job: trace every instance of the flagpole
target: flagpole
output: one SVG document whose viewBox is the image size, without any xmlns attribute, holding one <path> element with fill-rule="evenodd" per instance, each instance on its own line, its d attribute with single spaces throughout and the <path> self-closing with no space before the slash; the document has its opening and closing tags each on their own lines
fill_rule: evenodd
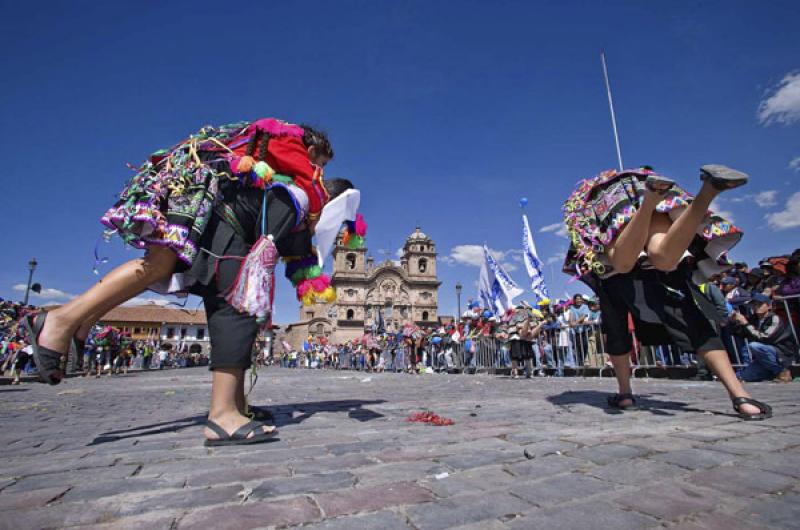
<svg viewBox="0 0 800 530">
<path fill-rule="evenodd" d="M 611 117 L 617 155 L 619 166 L 619 170 L 623 171 L 624 168 L 622 158 L 619 138 L 611 90 L 607 68 L 606 60 L 604 50 L 601 53 L 601 59 L 603 70 L 606 89 Z"/>
</svg>

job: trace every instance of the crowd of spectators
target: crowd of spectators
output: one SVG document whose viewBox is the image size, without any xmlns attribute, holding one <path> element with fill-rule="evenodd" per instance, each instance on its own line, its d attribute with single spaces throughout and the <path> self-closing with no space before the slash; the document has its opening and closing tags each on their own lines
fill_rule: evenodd
<svg viewBox="0 0 800 530">
<path fill-rule="evenodd" d="M 315 368 L 344 368 L 367 371 L 392 371 L 423 372 L 512 367 L 509 351 L 509 330 L 520 311 L 527 311 L 532 322 L 529 326 L 533 365 L 525 368 L 525 375 L 529 377 L 535 372 L 563 375 L 566 368 L 601 368 L 608 365 L 601 328 L 602 314 L 597 300 L 577 294 L 568 300 L 546 301 L 533 308 L 524 304 L 502 315 L 497 315 L 473 301 L 457 321 L 426 328 L 408 326 L 399 332 L 391 333 L 376 329 L 358 339 L 342 344 L 329 344 L 326 338 L 309 338 L 301 351 L 286 349 L 281 358 L 281 366 Z M 700 285 L 700 291 L 717 306 L 719 328 L 732 362 L 737 367 L 739 376 L 746 381 L 774 380 L 791 382 L 791 365 L 799 360 L 796 333 L 800 316 L 800 248 L 790 255 L 769 257 L 752 268 L 742 263 Z M 690 352 L 682 352 L 673 345 L 645 346 L 636 344 L 633 362 L 641 366 L 697 366 L 697 379 L 711 379 L 702 361 Z"/>
<path fill-rule="evenodd" d="M 203 353 L 193 353 L 167 346 L 156 340 L 132 340 L 129 334 L 110 326 L 95 326 L 85 344 L 83 350 L 69 367 L 71 371 L 88 376 L 100 377 L 104 374 L 109 375 L 127 373 L 129 369 L 157 369 L 205 366 L 209 365 L 209 356 Z M 0 299 L 0 374 L 12 377 L 12 384 L 19 384 L 20 376 L 35 374 L 36 368 L 31 347 L 20 321 L 25 315 L 40 310 L 36 306 Z M 62 361 L 65 370 L 71 360 L 65 357 Z"/>
<path fill-rule="evenodd" d="M 525 340 L 530 342 L 532 362 L 523 367 L 527 378 L 536 373 L 562 375 L 570 368 L 602 368 L 608 364 L 601 330 L 602 314 L 597 300 L 576 293 L 570 300 L 543 301 L 533 308 L 523 303 L 515 309 L 499 315 L 473 301 L 456 321 L 445 320 L 437 327 L 407 326 L 393 334 L 379 328 L 345 344 L 330 344 L 326 337 L 310 338 L 300 351 L 285 346 L 279 361 L 282 366 L 328 369 L 351 369 L 367 371 L 406 371 L 415 373 L 511 367 L 510 343 L 522 318 L 529 320 Z M 753 267 L 741 262 L 698 287 L 715 305 L 719 328 L 732 362 L 745 381 L 779 380 L 792 381 L 791 365 L 798 361 L 797 331 L 800 327 L 800 255 L 799 249 L 788 255 L 766 258 Z M 133 369 L 178 368 L 209 365 L 208 354 L 183 351 L 153 340 L 139 341 L 117 329 L 97 326 L 92 332 L 81 355 L 73 362 L 76 369 L 86 375 L 114 374 Z M 39 308 L 0 299 L 0 372 L 18 381 L 21 374 L 36 372 L 32 351 L 19 324 L 21 317 Z M 697 365 L 699 378 L 711 378 L 700 359 L 671 345 L 643 346 L 636 344 L 633 363 L 643 366 Z M 259 351 L 258 363 L 264 364 L 271 359 Z"/>
</svg>

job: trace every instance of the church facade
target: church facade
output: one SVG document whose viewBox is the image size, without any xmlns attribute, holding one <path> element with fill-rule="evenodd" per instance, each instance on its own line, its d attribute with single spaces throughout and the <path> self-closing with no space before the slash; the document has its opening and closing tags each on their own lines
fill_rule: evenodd
<svg viewBox="0 0 800 530">
<path fill-rule="evenodd" d="M 438 321 L 438 289 L 441 284 L 438 280 L 435 243 L 418 228 L 406 239 L 399 264 L 390 260 L 376 264 L 366 248 L 354 250 L 343 246 L 340 240 L 333 251 L 332 285 L 337 294 L 337 301 L 332 304 L 319 304 L 301 307 L 298 322 L 286 326 L 285 339 L 294 348 L 299 350 L 306 339 L 325 336 L 334 344 L 346 342 L 360 337 L 366 332 L 370 332 L 381 318 L 386 332 L 398 332 L 409 322 L 422 327 L 436 326 Z"/>
</svg>

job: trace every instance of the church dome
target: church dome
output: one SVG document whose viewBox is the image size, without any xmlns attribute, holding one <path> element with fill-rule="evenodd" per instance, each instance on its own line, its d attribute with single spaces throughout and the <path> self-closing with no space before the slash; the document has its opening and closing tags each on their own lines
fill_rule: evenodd
<svg viewBox="0 0 800 530">
<path fill-rule="evenodd" d="M 426 234 L 421 231 L 420 227 L 416 227 L 415 232 L 410 235 L 407 239 L 407 243 L 418 242 L 426 242 L 431 240 Z"/>
</svg>

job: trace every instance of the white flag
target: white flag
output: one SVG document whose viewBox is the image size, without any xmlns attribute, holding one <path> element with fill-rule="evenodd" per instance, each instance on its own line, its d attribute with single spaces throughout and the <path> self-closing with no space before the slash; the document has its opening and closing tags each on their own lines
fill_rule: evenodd
<svg viewBox="0 0 800 530">
<path fill-rule="evenodd" d="M 344 222 L 355 220 L 360 201 L 360 190 L 351 189 L 346 191 L 328 203 L 323 209 L 316 227 L 315 231 L 319 265 L 323 267 L 325 258 L 330 254 Z"/>
<path fill-rule="evenodd" d="M 548 290 L 545 284 L 542 264 L 538 256 L 532 234 L 529 225 L 527 215 L 523 213 L 523 255 L 526 268 L 531 281 L 531 289 L 539 301 L 550 298 Z"/>
<path fill-rule="evenodd" d="M 484 262 L 481 269 L 479 281 L 479 296 L 483 300 L 484 306 L 489 308 L 499 315 L 514 307 L 514 299 L 524 292 L 519 288 L 513 280 L 500 265 L 491 255 L 487 247 L 484 244 Z"/>
</svg>

